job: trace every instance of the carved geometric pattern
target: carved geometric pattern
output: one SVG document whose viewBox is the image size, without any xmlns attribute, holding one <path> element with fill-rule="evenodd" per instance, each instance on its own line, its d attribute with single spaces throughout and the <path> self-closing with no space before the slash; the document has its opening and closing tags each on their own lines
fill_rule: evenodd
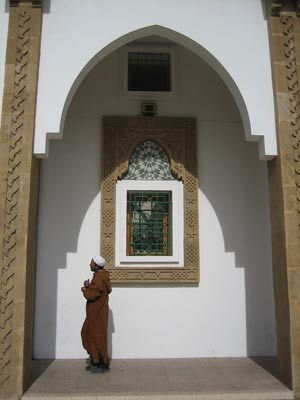
<svg viewBox="0 0 300 400">
<path fill-rule="evenodd" d="M 107 191 L 110 191 L 114 189 L 114 179 L 113 175 L 109 176 L 108 176 L 106 181 L 105 183 L 105 187 Z"/>
<path fill-rule="evenodd" d="M 113 223 L 114 219 L 113 211 L 110 209 L 103 211 L 103 221 L 106 226 L 110 226 Z"/>
<path fill-rule="evenodd" d="M 101 252 L 107 261 L 106 268 L 110 271 L 112 281 L 121 283 L 136 282 L 172 282 L 176 283 L 185 282 L 195 283 L 199 281 L 199 245 L 198 222 L 198 192 L 197 159 L 195 128 L 195 120 L 188 118 L 146 117 L 106 117 L 104 121 L 103 174 L 101 185 Z M 162 149 L 168 160 L 168 166 L 173 177 L 183 182 L 184 192 L 184 265 L 181 269 L 172 267 L 138 268 L 116 267 L 114 249 L 115 239 L 116 183 L 128 173 L 129 163 L 136 149 L 142 144 L 149 141 L 156 144 Z"/>
<path fill-rule="evenodd" d="M 194 247 L 194 243 L 190 243 L 192 244 L 188 244 L 186 250 L 187 250 L 186 253 L 187 261 L 188 259 L 189 263 L 194 263 L 196 260 L 196 252 Z"/>
<path fill-rule="evenodd" d="M 12 323 L 14 300 L 14 279 L 16 271 L 17 226 L 18 216 L 18 201 L 21 188 L 20 175 L 21 154 L 23 143 L 24 105 L 25 104 L 28 54 L 29 32 L 31 28 L 31 17 L 27 10 L 19 11 L 18 37 L 17 45 L 13 95 L 12 114 L 10 129 L 10 136 L 9 153 L 7 173 L 7 182 L 6 197 L 4 215 L 4 231 L 3 250 L 1 270 L 1 312 L 0 327 L 1 357 L 0 372 L 1 386 L 5 387 L 11 375 L 12 331 Z"/>
<path fill-rule="evenodd" d="M 154 142 L 149 140 L 147 140 L 138 146 L 134 152 L 131 158 L 129 163 L 128 172 L 122 179 L 129 180 L 174 180 L 174 178 L 170 172 L 170 166 L 168 158 L 161 146 Z"/>
<path fill-rule="evenodd" d="M 285 64 L 288 86 L 289 102 L 291 125 L 293 152 L 295 175 L 296 191 L 298 215 L 299 238 L 300 236 L 300 92 L 297 65 L 296 54 L 294 28 L 294 17 L 290 14 L 285 15 L 281 15 L 280 20 L 283 27 L 284 43 Z"/>
<path fill-rule="evenodd" d="M 113 258 L 114 252 L 114 247 L 110 244 L 111 245 L 106 245 L 105 250 L 104 248 L 104 253 L 102 253 L 107 263 L 111 262 Z"/>
<path fill-rule="evenodd" d="M 190 210 L 187 210 L 185 214 L 186 216 L 186 223 L 187 223 L 189 227 L 191 227 L 195 224 L 194 223 L 196 216 L 193 209 L 188 209 Z"/>
</svg>

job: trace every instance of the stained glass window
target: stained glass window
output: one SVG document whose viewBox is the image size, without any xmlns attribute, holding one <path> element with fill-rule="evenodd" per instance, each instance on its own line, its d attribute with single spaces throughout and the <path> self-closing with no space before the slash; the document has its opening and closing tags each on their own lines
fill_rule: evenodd
<svg viewBox="0 0 300 400">
<path fill-rule="evenodd" d="M 172 191 L 158 191 L 132 190 L 127 192 L 127 255 L 134 256 L 172 255 Z M 126 180 L 175 180 L 170 171 L 170 166 L 168 157 L 163 148 L 157 143 L 151 140 L 146 140 L 136 148 L 129 162 L 128 174 L 123 178 Z"/>
<path fill-rule="evenodd" d="M 144 256 L 155 255 L 161 255 L 168 256 L 172 255 L 171 225 L 172 203 L 172 191 L 127 191 L 127 255 L 131 256 L 134 255 Z"/>
<path fill-rule="evenodd" d="M 175 180 L 170 171 L 170 166 L 168 157 L 163 148 L 157 143 L 151 140 L 147 140 L 137 147 L 130 160 L 128 174 L 123 178 L 129 180 Z"/>
</svg>

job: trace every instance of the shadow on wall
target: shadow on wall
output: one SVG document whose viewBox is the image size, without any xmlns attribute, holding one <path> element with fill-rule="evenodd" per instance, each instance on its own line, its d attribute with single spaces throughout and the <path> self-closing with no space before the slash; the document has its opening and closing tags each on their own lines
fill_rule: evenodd
<svg viewBox="0 0 300 400">
<path fill-rule="evenodd" d="M 267 10 L 267 1 L 265 0 L 261 0 L 262 13 L 265 20 L 267 20 L 267 13 L 268 15 Z"/>
<path fill-rule="evenodd" d="M 84 316 L 84 301 L 80 292 L 80 286 L 89 273 L 87 254 L 91 257 L 99 251 L 100 187 L 101 165 L 100 119 L 104 105 L 93 93 L 104 93 L 105 101 L 110 113 L 125 113 L 133 115 L 131 101 L 115 103 L 117 98 L 113 91 L 103 90 L 101 83 L 92 79 L 89 85 L 78 88 L 76 112 L 66 120 L 64 141 L 51 141 L 49 159 L 42 161 L 38 238 L 36 314 L 38 318 L 36 325 L 35 353 L 41 358 L 55 358 L 58 347 L 68 347 L 69 337 L 57 337 L 57 333 L 62 331 L 60 324 L 65 323 L 65 315 L 71 321 L 78 321 L 72 329 L 78 332 L 78 346 L 80 346 L 80 331 Z M 241 121 L 227 122 L 204 122 L 198 117 L 199 187 L 217 218 L 222 231 L 216 242 L 215 232 L 205 214 L 208 210 L 207 204 L 202 216 L 200 207 L 200 235 L 201 261 L 205 260 L 207 270 L 216 266 L 218 274 L 208 283 L 222 289 L 222 293 L 231 293 L 235 290 L 244 290 L 233 286 L 227 276 L 232 276 L 229 268 L 238 269 L 244 274 L 246 318 L 247 348 L 248 355 L 267 355 L 263 343 L 270 342 L 269 349 L 274 347 L 274 319 L 271 262 L 271 246 L 269 227 L 266 163 L 258 160 L 257 143 L 245 143 Z M 223 89 L 222 82 L 212 73 L 208 87 L 201 92 L 201 107 L 210 102 L 206 99 L 213 94 L 223 99 L 223 103 L 210 100 L 212 114 L 225 119 L 227 102 L 233 101 Z M 109 334 L 109 350 L 112 355 L 112 338 L 114 331 L 113 311 L 110 311 Z M 178 115 L 182 109 L 181 103 L 169 105 L 172 115 Z M 104 77 L 113 89 L 113 74 Z M 235 258 L 234 262 L 222 264 L 231 255 Z M 219 85 L 213 93 L 212 85 Z M 87 117 L 84 113 L 86 108 L 90 113 Z M 165 114 L 170 112 L 166 105 Z M 97 77 L 102 75 L 96 69 Z M 187 102 L 187 108 L 194 105 Z M 228 299 L 219 299 L 222 303 Z M 231 109 L 230 118 L 234 115 Z M 99 218 L 95 221 L 96 214 Z"/>
<path fill-rule="evenodd" d="M 236 268 L 244 269 L 247 341 L 247 352 L 248 356 L 263 355 L 273 355 L 275 351 L 275 331 L 272 269 L 271 260 L 271 240 L 268 189 L 267 163 L 257 159 L 257 147 L 252 143 L 245 143 L 238 127 L 232 131 L 232 127 L 225 127 L 219 132 L 210 125 L 206 125 L 202 130 L 201 140 L 207 144 L 204 148 L 198 142 L 199 166 L 199 186 L 211 205 L 218 218 L 222 230 L 225 252 L 234 254 Z M 267 352 L 262 343 L 269 343 L 268 349 L 274 349 L 272 353 Z M 218 162 L 209 162 L 211 157 Z M 228 291 L 233 290 L 228 286 Z M 221 265 L 221 269 L 227 268 Z"/>
<path fill-rule="evenodd" d="M 112 340 L 113 334 L 115 331 L 114 320 L 113 316 L 113 312 L 110 308 L 109 312 L 109 316 L 108 331 L 108 353 L 111 358 L 113 353 L 112 344 Z"/>
<path fill-rule="evenodd" d="M 72 135 L 73 127 L 66 125 L 67 134 L 64 141 L 58 141 L 51 143 L 50 158 L 41 162 L 39 210 L 38 233 L 37 272 L 36 303 L 36 320 L 38 317 L 38 327 L 35 323 L 35 343 L 34 354 L 40 354 L 39 358 L 55 358 L 57 349 L 56 334 L 58 316 L 60 312 L 65 312 L 69 319 L 78 319 L 78 312 L 82 313 L 82 324 L 84 318 L 85 300 L 80 291 L 83 281 L 90 276 L 89 264 L 91 257 L 99 252 L 99 237 L 91 235 L 88 242 L 84 244 L 86 252 L 80 257 L 70 261 L 72 273 L 72 279 L 65 282 L 63 274 L 67 264 L 67 258 L 78 252 L 78 239 L 83 220 L 92 202 L 99 194 L 100 183 L 99 130 L 99 121 L 84 122 L 82 127 L 76 120 L 76 134 Z M 58 279 L 61 272 L 64 295 L 71 296 L 74 305 L 73 309 L 57 309 Z M 80 335 L 81 325 L 74 327 L 78 332 L 78 344 L 80 347 Z M 93 136 L 89 133 L 93 131 Z"/>
<path fill-rule="evenodd" d="M 59 337 L 62 344 L 57 342 L 57 323 L 67 315 L 70 321 L 78 319 L 79 306 L 84 313 L 84 301 L 80 294 L 80 285 L 89 273 L 87 254 L 93 255 L 99 247 L 99 235 L 92 236 L 78 248 L 78 243 L 81 239 L 82 224 L 99 226 L 99 222 L 89 220 L 87 209 L 100 207 L 99 187 L 100 183 L 100 156 L 99 120 L 72 119 L 68 121 L 64 140 L 51 143 L 50 159 L 42 162 L 38 253 L 37 288 L 37 299 L 36 310 L 39 320 L 38 326 L 40 341 L 35 341 L 35 352 L 41 358 L 55 358 L 58 344 L 63 347 L 66 338 Z M 216 238 L 211 236 L 209 228 L 199 236 L 212 246 L 211 253 L 206 261 L 217 264 L 219 254 L 222 261 L 224 252 L 233 254 L 235 258 L 235 266 L 244 270 L 245 279 L 247 347 L 247 355 L 268 355 L 262 343 L 270 342 L 269 348 L 274 347 L 274 323 L 272 277 L 270 260 L 271 247 L 267 248 L 270 244 L 266 166 L 264 162 L 258 160 L 256 144 L 244 142 L 240 124 L 222 125 L 222 130 L 209 124 L 201 125 L 198 143 L 199 163 L 199 186 L 218 218 L 222 231 L 223 243 L 221 238 L 216 242 Z M 236 289 L 231 286 L 229 281 L 223 279 L 229 271 L 226 265 L 219 264 L 220 276 L 215 278 L 214 285 L 223 287 L 229 293 Z M 61 297 L 59 310 L 57 306 L 58 292 L 72 296 L 73 311 L 67 307 Z M 112 310 L 109 312 L 109 354 L 112 354 L 112 337 L 115 330 Z M 64 279 L 64 270 L 68 264 L 72 271 L 72 281 Z M 206 220 L 200 211 L 200 225 L 205 226 Z M 202 248 L 201 260 L 205 259 L 207 248 Z M 74 328 L 78 333 L 78 347 L 81 324 Z M 65 257 L 75 257 L 72 253 L 76 254 L 75 263 Z M 67 288 L 62 291 L 62 286 Z"/>
</svg>

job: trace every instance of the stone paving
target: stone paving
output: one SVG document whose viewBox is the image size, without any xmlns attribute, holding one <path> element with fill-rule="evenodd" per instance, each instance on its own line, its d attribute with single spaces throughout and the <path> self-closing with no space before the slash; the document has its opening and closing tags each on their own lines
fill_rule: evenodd
<svg viewBox="0 0 300 400">
<path fill-rule="evenodd" d="M 223 400 L 280 400 L 293 399 L 293 392 L 284 386 L 276 377 L 276 371 L 273 358 L 261 358 L 257 359 L 243 358 L 211 358 L 207 359 L 182 359 L 112 360 L 110 372 L 102 374 L 92 374 L 85 370 L 85 360 L 76 360 L 34 361 L 33 383 L 24 395 L 21 400 L 63 400 L 67 399 L 98 400 L 154 399 L 158 400 L 177 399 L 202 400 L 206 399 Z"/>
</svg>

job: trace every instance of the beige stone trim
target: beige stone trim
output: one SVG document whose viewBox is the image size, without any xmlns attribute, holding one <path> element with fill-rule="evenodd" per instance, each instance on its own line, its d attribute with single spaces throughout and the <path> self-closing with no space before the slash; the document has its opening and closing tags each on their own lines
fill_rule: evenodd
<svg viewBox="0 0 300 400">
<path fill-rule="evenodd" d="M 269 12 L 272 16 L 279 16 L 281 13 L 286 12 L 296 12 L 299 16 L 300 12 L 300 0 L 267 0 Z"/>
<path fill-rule="evenodd" d="M 103 175 L 101 187 L 102 206 L 101 213 L 101 253 L 107 261 L 107 268 L 111 273 L 112 282 L 124 283 L 133 282 L 195 283 L 199 282 L 199 246 L 198 223 L 198 188 L 195 120 L 186 118 L 118 117 L 106 117 L 104 121 L 104 132 Z M 116 183 L 124 174 L 127 170 L 130 157 L 137 145 L 148 139 L 157 141 L 164 149 L 169 156 L 172 173 L 184 183 L 184 265 L 183 269 L 173 268 L 115 268 L 115 252 L 114 248 L 115 238 L 115 199 Z"/>
<path fill-rule="evenodd" d="M 10 6 L 13 7 L 25 5 L 26 6 L 38 7 L 42 7 L 43 1 L 44 0 L 9 0 Z"/>
<path fill-rule="evenodd" d="M 269 164 L 270 199 L 271 209 L 274 288 L 276 313 L 277 340 L 279 364 L 282 380 L 293 389 L 296 397 L 300 397 L 300 326 L 299 322 L 300 308 L 300 161 L 300 93 L 299 89 L 300 45 L 300 25 L 294 8 L 293 12 L 282 11 L 278 17 L 269 17 L 270 39 L 276 111 L 277 117 L 277 135 L 279 151 L 279 156 Z"/>
<path fill-rule="evenodd" d="M 5 397 L 19 398 L 24 389 L 28 385 L 32 350 L 32 334 L 34 291 L 35 261 L 35 241 L 37 197 L 39 163 L 33 156 L 32 152 L 34 129 L 34 123 L 41 24 L 41 9 L 32 7 L 32 3 L 24 2 L 10 10 L 3 103 L 2 124 L 0 138 L 0 217 L 1 297 L 0 320 L 0 380 L 1 394 Z"/>
</svg>

